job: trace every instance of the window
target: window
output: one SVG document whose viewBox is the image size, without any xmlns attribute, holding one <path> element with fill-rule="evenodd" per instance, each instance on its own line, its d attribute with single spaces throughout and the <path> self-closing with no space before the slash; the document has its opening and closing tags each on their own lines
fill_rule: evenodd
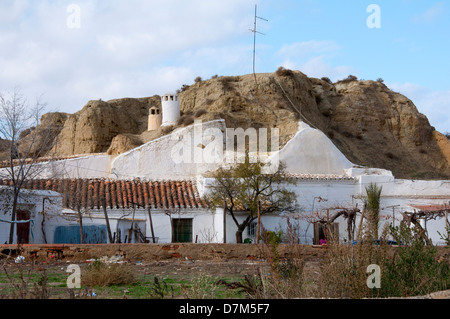
<svg viewBox="0 0 450 319">
<path fill-rule="evenodd" d="M 257 222 L 254 222 L 250 223 L 247 227 L 247 233 L 249 237 L 256 237 L 257 235 L 257 226 L 258 226 Z"/>
<path fill-rule="evenodd" d="M 192 242 L 192 229 L 193 219 L 172 219 L 172 242 Z"/>
</svg>

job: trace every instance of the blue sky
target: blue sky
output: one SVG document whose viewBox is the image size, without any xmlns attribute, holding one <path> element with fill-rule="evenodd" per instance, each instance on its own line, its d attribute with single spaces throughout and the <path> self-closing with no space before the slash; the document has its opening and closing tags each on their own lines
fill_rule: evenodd
<svg viewBox="0 0 450 319">
<path fill-rule="evenodd" d="M 205 0 L 126 1 L 122 0 L 1 0 L 0 5 L 0 89 L 3 93 L 19 86 L 31 104 L 41 93 L 50 110 L 73 113 L 79 110 L 90 100 L 149 96 L 177 90 L 183 84 L 191 84 L 196 76 L 206 79 L 214 75 L 238 75 L 252 72 L 252 34 L 254 6 L 258 4 L 258 15 L 270 21 L 258 20 L 258 30 L 266 34 L 257 36 L 256 72 L 273 72 L 281 65 L 315 77 L 326 76 L 336 81 L 353 73 L 361 79 L 384 79 L 386 85 L 410 98 L 440 132 L 450 132 L 450 43 L 448 34 L 450 30 L 450 0 L 347 0 L 343 1 L 327 0 L 229 0 L 225 1 Z M 369 28 L 366 21 L 373 12 L 366 12 L 370 4 L 376 4 L 380 10 L 380 28 Z"/>
</svg>

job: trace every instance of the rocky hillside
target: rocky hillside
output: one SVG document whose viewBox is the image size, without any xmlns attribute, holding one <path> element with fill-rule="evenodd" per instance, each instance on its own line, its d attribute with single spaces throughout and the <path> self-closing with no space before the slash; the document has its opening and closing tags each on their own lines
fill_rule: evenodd
<svg viewBox="0 0 450 319">
<path fill-rule="evenodd" d="M 279 69 L 276 73 L 256 74 L 257 85 L 253 75 L 217 77 L 186 86 L 179 92 L 182 115 L 178 126 L 190 125 L 197 118 L 208 120 L 224 118 L 228 127 L 279 127 L 281 135 L 281 145 L 285 144 L 297 131 L 297 121 L 302 120 L 323 131 L 346 156 L 355 164 L 392 170 L 396 178 L 431 179 L 450 179 L 450 142 L 445 136 L 434 129 L 423 114 L 419 113 L 412 101 L 400 94 L 392 91 L 380 81 L 359 81 L 353 77 L 334 83 L 326 79 L 309 78 L 299 71 Z M 54 116 L 63 121 L 56 145 L 47 155 L 51 153 L 60 156 L 79 154 L 107 152 L 114 155 L 121 153 L 169 132 L 176 127 L 161 129 L 155 132 L 146 132 L 148 111 L 151 106 L 160 106 L 159 96 L 144 98 L 128 98 L 109 101 L 90 101 L 79 112 L 72 114 L 51 113 L 46 115 L 47 119 Z"/>
</svg>

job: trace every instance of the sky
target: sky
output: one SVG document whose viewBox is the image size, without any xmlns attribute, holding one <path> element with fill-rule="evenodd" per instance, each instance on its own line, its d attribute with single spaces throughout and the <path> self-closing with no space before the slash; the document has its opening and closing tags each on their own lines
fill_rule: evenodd
<svg viewBox="0 0 450 319">
<path fill-rule="evenodd" d="M 192 84 L 197 75 L 206 80 L 214 75 L 240 75 L 252 73 L 253 33 L 254 11 L 257 4 L 257 15 L 267 20 L 257 19 L 257 30 L 262 33 L 256 36 L 256 72 L 274 72 L 280 66 L 301 71 L 311 77 L 328 77 L 335 82 L 353 74 L 360 79 L 375 80 L 382 78 L 388 87 L 403 94 L 412 100 L 420 112 L 427 116 L 431 125 L 441 132 L 450 132 L 450 18 L 450 0 L 241 0 L 32 0 L 0 0 L 0 93 L 11 92 L 18 88 L 30 104 L 34 104 L 37 97 L 46 102 L 48 110 L 73 113 L 79 110 L 90 100 L 107 100 L 128 97 L 144 97 L 176 91 L 184 84 Z"/>
</svg>

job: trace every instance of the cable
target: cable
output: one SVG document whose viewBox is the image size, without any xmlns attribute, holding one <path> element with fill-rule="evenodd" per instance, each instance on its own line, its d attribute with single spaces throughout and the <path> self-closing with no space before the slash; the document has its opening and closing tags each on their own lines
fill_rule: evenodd
<svg viewBox="0 0 450 319">
<path fill-rule="evenodd" d="M 301 112 L 301 108 L 300 106 L 300 111 L 291 100 L 288 95 L 285 91 L 282 86 L 277 80 L 275 77 L 273 78 L 278 85 L 282 91 L 282 92 L 284 95 L 288 100 L 292 106 L 299 114 L 304 120 L 306 122 L 311 126 L 316 129 L 318 129 L 317 127 L 310 122 L 308 120 Z"/>
</svg>

